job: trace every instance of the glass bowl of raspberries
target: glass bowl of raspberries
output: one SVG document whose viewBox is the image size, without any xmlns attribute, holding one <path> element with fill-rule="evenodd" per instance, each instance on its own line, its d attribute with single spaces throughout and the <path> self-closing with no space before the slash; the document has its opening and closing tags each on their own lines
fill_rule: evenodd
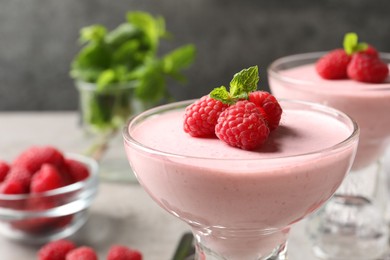
<svg viewBox="0 0 390 260">
<path fill-rule="evenodd" d="M 68 237 L 74 233 L 86 222 L 89 208 L 98 190 L 98 164 L 94 159 L 78 154 L 64 153 L 52 146 L 34 146 L 22 151 L 11 163 L 0 159 L 0 233 L 6 237 L 19 241 L 30 243 L 40 244 L 57 239 Z"/>
</svg>

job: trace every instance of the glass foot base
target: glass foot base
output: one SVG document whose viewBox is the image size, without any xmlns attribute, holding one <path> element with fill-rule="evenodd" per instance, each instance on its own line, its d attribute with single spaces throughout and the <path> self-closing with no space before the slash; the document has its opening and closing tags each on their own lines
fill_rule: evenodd
<svg viewBox="0 0 390 260">
<path fill-rule="evenodd" d="M 222 257 L 216 254 L 210 250 L 206 248 L 197 246 L 197 251 L 194 255 L 187 258 L 184 260 L 230 260 L 230 259 Z M 255 260 L 286 260 L 288 259 L 287 254 L 287 243 L 285 243 L 276 248 L 272 254 L 266 257 L 262 257 L 254 259 Z"/>
<path fill-rule="evenodd" d="M 316 255 L 322 259 L 343 260 L 372 260 L 377 259 L 383 255 L 387 249 L 389 236 L 387 226 L 383 218 L 374 205 L 364 198 L 356 197 L 335 197 L 327 203 L 323 208 L 308 220 L 307 229 L 313 245 L 313 250 Z"/>
<path fill-rule="evenodd" d="M 222 230 L 214 229 L 210 229 L 194 230 L 195 244 L 195 260 L 241 260 L 245 259 L 258 260 L 287 260 L 287 239 L 289 228 L 278 230 L 230 230 L 226 229 Z"/>
</svg>

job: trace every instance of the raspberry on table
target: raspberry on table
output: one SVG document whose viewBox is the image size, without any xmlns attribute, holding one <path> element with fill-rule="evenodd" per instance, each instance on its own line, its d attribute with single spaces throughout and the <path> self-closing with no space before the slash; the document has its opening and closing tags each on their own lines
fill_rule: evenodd
<svg viewBox="0 0 390 260">
<path fill-rule="evenodd" d="M 80 247 L 79 247 L 70 251 L 66 256 L 65 260 L 98 260 L 97 254 L 93 248 L 86 246 L 82 246 Z"/>
<path fill-rule="evenodd" d="M 210 137 L 215 136 L 215 126 L 217 123 L 218 118 L 222 111 L 224 111 L 229 105 L 225 104 L 218 100 L 216 100 L 207 95 L 201 98 L 190 105 L 185 109 L 184 122 L 183 127 L 185 132 L 189 134 L 194 137 Z"/>
<path fill-rule="evenodd" d="M 222 112 L 218 120 L 216 127 L 216 136 L 231 146 L 247 150 L 254 150 L 262 145 L 268 137 L 270 131 L 257 106 L 253 103 L 244 99 L 243 101 L 238 101 L 236 104 L 232 105 Z"/>
<path fill-rule="evenodd" d="M 142 260 L 142 254 L 137 250 L 132 249 L 123 245 L 114 245 L 110 247 L 107 257 L 107 260 Z"/>
<path fill-rule="evenodd" d="M 336 49 L 329 52 L 323 56 L 316 62 L 315 66 L 317 71 L 320 76 L 326 79 L 343 79 L 347 78 L 347 67 L 351 59 L 350 55 L 347 54 L 344 49 Z"/>
<path fill-rule="evenodd" d="M 56 189 L 61 187 L 64 186 L 64 182 L 60 174 L 56 168 L 56 167 L 50 164 L 43 164 L 41 168 L 34 174 L 31 180 L 31 184 L 30 187 L 31 193 L 35 193 L 44 192 L 50 190 Z"/>
<path fill-rule="evenodd" d="M 64 162 L 64 157 L 62 153 L 54 147 L 48 146 L 32 146 L 21 153 L 13 162 L 13 166 L 21 167 L 26 169 L 32 174 L 39 170 L 43 164 L 48 163 L 56 166 L 57 167 L 61 167 Z"/>
<path fill-rule="evenodd" d="M 279 125 L 282 113 L 282 109 L 279 103 L 275 97 L 271 94 L 269 92 L 263 91 L 254 91 L 256 92 L 251 92 L 249 95 L 249 101 L 253 103 L 259 108 L 267 123 L 270 130 L 271 131 L 275 130 Z"/>
<path fill-rule="evenodd" d="M 46 244 L 42 247 L 40 249 L 38 252 L 38 260 L 66 260 L 66 256 L 68 253 L 76 248 L 76 246 L 72 241 L 64 239 L 60 240 L 57 240 Z"/>
<path fill-rule="evenodd" d="M 370 83 L 380 83 L 386 80 L 389 74 L 389 69 L 388 65 L 380 60 L 379 58 L 372 55 L 369 55 L 363 52 L 359 52 L 361 53 L 356 53 L 352 55 L 352 59 L 347 69 L 348 76 L 352 79 L 363 82 Z"/>
<path fill-rule="evenodd" d="M 3 161 L 0 160 L 0 183 L 3 182 L 7 175 L 10 169 L 10 165 L 7 162 Z"/>
</svg>

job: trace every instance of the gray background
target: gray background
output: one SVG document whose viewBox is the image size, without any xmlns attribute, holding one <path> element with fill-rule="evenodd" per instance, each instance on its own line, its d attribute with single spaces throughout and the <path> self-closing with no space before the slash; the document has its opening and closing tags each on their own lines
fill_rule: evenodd
<svg viewBox="0 0 390 260">
<path fill-rule="evenodd" d="M 168 30 L 175 36 L 174 42 L 164 42 L 160 49 L 164 52 L 184 43 L 194 43 L 198 50 L 196 62 L 187 72 L 189 83 L 184 86 L 173 83 L 169 87 L 175 91 L 174 95 L 178 100 L 198 97 L 208 93 L 212 88 L 228 84 L 233 74 L 243 68 L 254 65 L 259 65 L 261 72 L 260 88 L 267 89 L 266 68 L 274 59 L 289 54 L 332 49 L 340 46 L 344 33 L 351 31 L 357 32 L 362 40 L 371 43 L 382 51 L 390 52 L 390 0 L 324 0 L 320 1 L 308 0 L 277 0 L 271 1 L 259 0 L 63 0 L 0 0 L 0 111 L 15 110 L 76 110 L 78 106 L 78 95 L 68 74 L 70 62 L 80 47 L 77 43 L 79 28 L 99 22 L 111 29 L 123 21 L 127 11 L 141 10 L 165 16 Z"/>
</svg>

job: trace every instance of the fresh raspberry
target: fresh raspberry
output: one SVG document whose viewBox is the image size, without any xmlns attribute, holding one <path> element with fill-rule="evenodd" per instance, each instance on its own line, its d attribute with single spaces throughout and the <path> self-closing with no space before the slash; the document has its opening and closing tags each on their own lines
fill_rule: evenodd
<svg viewBox="0 0 390 260">
<path fill-rule="evenodd" d="M 212 98 L 208 96 L 204 96 L 190 105 L 185 109 L 184 122 L 184 126 L 183 124 L 184 131 L 194 137 L 208 137 L 215 136 L 215 126 L 217 123 L 218 118 L 222 111 L 223 111 L 229 106 L 220 101 Z"/>
<path fill-rule="evenodd" d="M 63 239 L 61 240 L 57 240 L 46 244 L 42 247 L 40 249 L 38 252 L 38 260 L 65 260 L 68 253 L 76 248 L 76 246 L 72 241 Z"/>
<path fill-rule="evenodd" d="M 122 245 L 114 245 L 110 247 L 107 257 L 107 260 L 142 260 L 142 254 L 138 251 L 127 247 Z"/>
<path fill-rule="evenodd" d="M 368 45 L 367 49 L 361 52 L 371 56 L 373 56 L 377 58 L 379 58 L 379 54 L 375 47 L 374 47 L 370 45 Z"/>
<path fill-rule="evenodd" d="M 239 101 L 234 105 L 232 105 L 220 114 L 216 127 L 216 133 L 217 137 L 232 146 L 247 150 L 252 150 L 257 148 L 263 144 L 268 137 L 270 131 L 261 113 L 255 104 L 246 100 Z"/>
<path fill-rule="evenodd" d="M 82 246 L 75 249 L 74 249 L 67 254 L 65 260 L 97 260 L 98 258 L 96 252 L 91 247 L 83 246 Z"/>
<path fill-rule="evenodd" d="M 10 169 L 10 167 L 8 163 L 4 161 L 1 161 L 0 159 L 0 183 L 3 182 L 7 175 Z"/>
<path fill-rule="evenodd" d="M 27 170 L 23 168 L 16 167 L 12 167 L 6 177 L 1 186 L 0 191 L 1 193 L 8 194 L 22 194 L 29 193 L 30 189 L 31 178 L 31 173 Z"/>
<path fill-rule="evenodd" d="M 27 218 L 22 220 L 18 220 L 10 222 L 10 223 L 13 228 L 23 232 L 41 234 L 49 230 L 52 230 L 52 219 L 54 218 L 48 217 L 39 217 L 35 218 Z M 48 201 L 43 198 L 35 197 L 30 197 L 24 205 L 23 210 L 30 211 L 34 211 L 36 212 L 49 209 L 54 207 L 56 205 L 52 202 Z"/>
<path fill-rule="evenodd" d="M 89 175 L 89 171 L 87 167 L 82 163 L 78 161 L 71 159 L 65 159 L 65 163 L 67 167 L 68 171 L 68 175 L 69 174 L 72 181 L 72 182 L 76 182 L 84 180 L 84 179 L 88 178 Z"/>
<path fill-rule="evenodd" d="M 329 52 L 320 58 L 316 63 L 316 70 L 320 76 L 326 79 L 343 79 L 347 78 L 347 67 L 351 59 L 351 57 L 346 53 L 344 49 L 336 49 Z"/>
<path fill-rule="evenodd" d="M 254 104 L 260 108 L 260 111 L 263 115 L 267 123 L 270 130 L 271 131 L 275 130 L 278 126 L 281 118 L 282 113 L 282 109 L 280 105 L 276 99 L 273 95 L 267 92 L 263 91 L 254 91 L 256 92 L 251 92 L 249 95 L 249 101 L 254 103 Z"/>
<path fill-rule="evenodd" d="M 71 214 L 69 215 L 58 217 L 52 218 L 52 226 L 55 228 L 61 228 L 59 229 L 66 227 L 73 221 L 74 215 L 75 214 Z"/>
<path fill-rule="evenodd" d="M 26 233 L 33 234 L 42 234 L 46 232 L 53 231 L 52 222 L 52 218 L 44 217 L 40 218 L 35 218 L 20 220 L 10 222 L 11 226 L 15 229 L 19 231 L 22 231 Z"/>
<path fill-rule="evenodd" d="M 369 83 L 380 83 L 386 80 L 389 74 L 389 69 L 387 64 L 383 62 L 378 58 L 374 56 L 363 53 L 356 53 L 352 55 L 352 59 L 348 67 L 347 71 L 349 78 L 359 81 Z"/>
<path fill-rule="evenodd" d="M 50 190 L 56 189 L 61 187 L 64 186 L 64 182 L 60 174 L 56 168 L 53 165 L 49 164 L 43 164 L 40 169 L 40 170 L 35 173 L 32 178 L 30 187 L 31 193 L 35 193 L 44 192 Z"/>
<path fill-rule="evenodd" d="M 0 185 L 0 193 L 5 194 L 22 194 L 27 193 L 24 188 L 22 184 L 19 182 L 5 182 L 1 184 Z"/>
<path fill-rule="evenodd" d="M 15 221 L 10 222 L 11 226 L 19 231 L 22 231 L 26 233 L 33 234 L 38 234 L 42 235 L 43 234 L 52 233 L 55 231 L 60 230 L 66 227 L 71 223 L 73 219 L 73 215 L 66 215 L 68 216 L 54 217 L 43 217 L 27 219 Z"/>
<path fill-rule="evenodd" d="M 43 164 L 47 163 L 52 164 L 60 168 L 64 162 L 64 158 L 62 153 L 55 148 L 50 146 L 34 146 L 24 151 L 14 160 L 13 165 L 25 168 L 31 172 L 32 174 L 39 170 Z"/>
</svg>

